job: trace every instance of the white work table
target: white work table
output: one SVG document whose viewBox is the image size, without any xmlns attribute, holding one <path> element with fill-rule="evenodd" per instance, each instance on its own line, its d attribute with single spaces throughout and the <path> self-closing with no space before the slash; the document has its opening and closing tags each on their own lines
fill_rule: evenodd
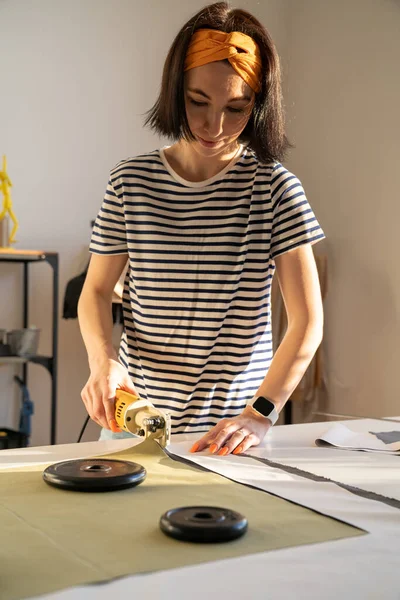
<svg viewBox="0 0 400 600">
<path fill-rule="evenodd" d="M 126 577 L 105 584 L 73 588 L 41 597 L 63 600 L 139 597 L 147 599 L 199 600 L 219 598 L 240 599 L 264 598 L 336 600 L 341 599 L 400 599 L 400 456 L 386 455 L 317 447 L 314 440 L 333 424 L 326 422 L 274 427 L 262 445 L 248 452 L 251 456 L 214 457 L 206 453 L 190 455 L 188 450 L 196 435 L 173 435 L 168 451 L 191 460 L 227 477 L 255 486 L 366 530 L 369 534 L 337 541 L 296 547 L 176 569 Z M 118 451 L 134 444 L 135 440 L 119 440 L 0 451 L 0 468 L 48 463 Z M 400 417 L 396 420 L 361 420 L 341 421 L 356 431 L 400 431 Z M 351 492 L 337 484 L 359 488 L 360 494 Z M 363 496 L 363 492 L 375 494 L 375 500 Z M 251 457 L 268 460 L 262 462 Z"/>
</svg>

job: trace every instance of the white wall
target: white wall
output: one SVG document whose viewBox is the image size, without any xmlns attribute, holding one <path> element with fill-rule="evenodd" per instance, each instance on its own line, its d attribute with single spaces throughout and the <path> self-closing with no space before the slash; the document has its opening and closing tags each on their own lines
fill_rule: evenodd
<svg viewBox="0 0 400 600">
<path fill-rule="evenodd" d="M 399 149 L 400 141 L 400 2 L 396 0 L 338 0 L 331 2 L 320 0 L 289 0 L 287 58 L 287 102 L 289 121 L 289 134 L 297 148 L 290 154 L 289 166 L 302 180 L 310 200 L 327 235 L 326 249 L 329 257 L 329 289 L 326 307 L 326 343 L 329 392 L 329 409 L 339 412 L 376 416 L 400 414 L 399 381 L 400 347 L 399 342 L 400 272 L 398 265 L 399 245 L 398 225 L 400 217 L 398 176 L 400 171 Z"/>
<path fill-rule="evenodd" d="M 0 54 L 2 61 L 0 104 L 0 155 L 7 153 L 14 206 L 20 222 L 17 247 L 52 250 L 60 253 L 60 313 L 66 282 L 86 267 L 91 221 L 99 209 L 110 168 L 119 160 L 158 147 L 160 142 L 142 126 L 142 115 L 156 99 L 164 58 L 175 34 L 188 18 L 207 3 L 197 0 L 70 0 L 66 2 L 50 0 L 1 0 L 0 5 Z M 88 376 L 87 359 L 76 320 L 59 319 L 58 443 L 75 441 L 86 416 L 79 393 Z M 50 315 L 51 307 L 50 268 L 44 264 L 31 266 L 31 306 L 30 323 L 42 328 L 40 352 L 49 355 L 51 348 Z M 50 381 L 47 372 L 38 366 L 32 364 L 29 368 L 29 388 L 35 404 L 32 445 L 49 443 L 49 413 Z M 0 264 L 0 327 L 20 327 L 21 303 L 20 266 Z M 285 41 L 284 1 L 270 0 L 266 2 L 244 1 L 240 5 L 269 20 L 265 23 L 280 46 Z M 16 427 L 17 397 L 12 379 L 14 371 L 11 367 L 0 367 L 0 424 Z M 95 439 L 98 434 L 97 426 L 91 424 L 84 440 Z"/>
</svg>

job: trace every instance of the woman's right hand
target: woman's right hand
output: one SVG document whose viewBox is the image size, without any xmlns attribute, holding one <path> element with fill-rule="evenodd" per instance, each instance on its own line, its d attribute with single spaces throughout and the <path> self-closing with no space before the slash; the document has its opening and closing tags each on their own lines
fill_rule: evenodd
<svg viewBox="0 0 400 600">
<path fill-rule="evenodd" d="M 107 358 L 91 365 L 91 374 L 86 384 L 81 393 L 82 400 L 91 419 L 106 429 L 110 429 L 115 432 L 120 431 L 117 426 L 115 419 L 115 395 L 117 388 L 132 393 L 137 394 L 127 370 L 118 360 Z"/>
</svg>

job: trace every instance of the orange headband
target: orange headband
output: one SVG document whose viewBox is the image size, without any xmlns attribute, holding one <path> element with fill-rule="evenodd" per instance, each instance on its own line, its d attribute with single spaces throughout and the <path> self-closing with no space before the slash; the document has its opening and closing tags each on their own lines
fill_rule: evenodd
<svg viewBox="0 0 400 600">
<path fill-rule="evenodd" d="M 252 38 L 242 33 L 238 32 L 227 33 L 220 31 L 208 29 L 199 29 L 192 36 L 188 49 L 186 57 L 184 71 L 194 68 L 199 67 L 212 62 L 228 59 L 231 65 L 240 76 L 256 93 L 260 91 L 261 87 L 261 70 L 262 66 L 259 48 Z"/>
</svg>

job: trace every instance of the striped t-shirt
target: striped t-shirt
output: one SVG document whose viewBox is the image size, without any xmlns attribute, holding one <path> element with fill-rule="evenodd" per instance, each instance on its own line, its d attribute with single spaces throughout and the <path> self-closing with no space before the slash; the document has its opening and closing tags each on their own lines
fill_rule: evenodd
<svg viewBox="0 0 400 600">
<path fill-rule="evenodd" d="M 129 266 L 124 283 L 123 304 L 124 328 L 120 349 L 120 360 L 127 369 L 140 396 L 171 414 L 173 433 L 206 431 L 222 418 L 237 416 L 256 392 L 267 372 L 272 358 L 271 309 L 270 300 L 275 257 L 301 245 L 314 242 L 325 237 L 306 198 L 300 181 L 279 163 L 261 164 L 249 149 L 244 148 L 217 176 L 202 182 L 188 182 L 173 171 L 161 149 L 120 162 L 111 172 L 104 200 L 93 229 L 90 251 L 97 254 L 129 254 Z"/>
</svg>

